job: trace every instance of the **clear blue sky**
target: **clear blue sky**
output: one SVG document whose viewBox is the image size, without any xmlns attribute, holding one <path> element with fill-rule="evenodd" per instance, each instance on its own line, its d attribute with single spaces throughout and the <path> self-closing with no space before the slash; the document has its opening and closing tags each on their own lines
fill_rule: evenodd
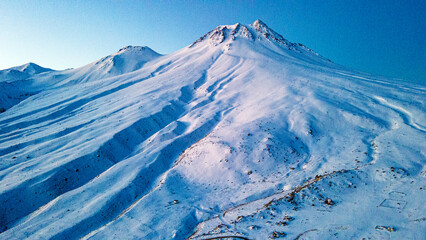
<svg viewBox="0 0 426 240">
<path fill-rule="evenodd" d="M 32 61 L 44 67 L 59 69 L 78 67 L 110 54 L 127 45 L 145 45 L 163 54 L 170 53 L 186 46 L 218 25 L 239 23 L 248 24 L 259 18 L 290 41 L 302 43 L 335 62 L 357 70 L 394 78 L 401 78 L 409 81 L 426 84 L 426 0 L 339 0 L 327 1 L 309 0 L 255 1 L 162 1 L 158 0 L 146 1 L 105 0 L 101 1 L 50 1 L 44 0 L 36 1 L 0 0 L 0 70 Z"/>
</svg>

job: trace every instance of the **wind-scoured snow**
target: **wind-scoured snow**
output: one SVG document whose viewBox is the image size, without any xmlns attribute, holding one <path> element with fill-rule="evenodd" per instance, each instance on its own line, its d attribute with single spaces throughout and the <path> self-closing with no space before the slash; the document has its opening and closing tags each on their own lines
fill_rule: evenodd
<svg viewBox="0 0 426 240">
<path fill-rule="evenodd" d="M 303 45 L 290 42 L 258 20 L 250 25 L 239 24 L 219 26 L 187 47 L 169 55 L 159 55 L 147 47 L 127 47 L 98 61 L 76 69 L 44 72 L 32 75 L 26 90 L 34 94 L 8 108 L 0 116 L 0 239 L 216 239 L 220 238 L 261 239 L 285 237 L 291 239 L 425 239 L 425 144 L 426 140 L 425 87 L 396 82 L 349 70 L 319 55 Z"/>
</svg>

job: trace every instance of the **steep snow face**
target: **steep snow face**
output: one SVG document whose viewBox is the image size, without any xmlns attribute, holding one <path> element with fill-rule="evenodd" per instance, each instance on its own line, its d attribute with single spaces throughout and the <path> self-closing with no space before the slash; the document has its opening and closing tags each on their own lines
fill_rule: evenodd
<svg viewBox="0 0 426 240">
<path fill-rule="evenodd" d="M 216 239 L 220 237 L 236 237 L 244 239 L 263 239 L 286 236 L 292 239 L 313 238 L 400 238 L 423 239 L 425 226 L 424 216 L 425 154 L 424 144 L 426 137 L 425 87 L 392 82 L 366 74 L 352 72 L 317 55 L 303 46 L 289 43 L 259 20 L 247 27 L 240 24 L 220 26 L 189 46 L 169 55 L 158 56 L 146 62 L 137 70 L 103 78 L 86 78 L 64 71 L 55 86 L 39 93 L 0 114 L 0 238 L 9 239 L 79 239 Z M 99 71 L 98 65 L 110 67 L 108 57 L 75 72 L 90 74 Z M 37 82 L 46 81 L 38 76 Z"/>
</svg>

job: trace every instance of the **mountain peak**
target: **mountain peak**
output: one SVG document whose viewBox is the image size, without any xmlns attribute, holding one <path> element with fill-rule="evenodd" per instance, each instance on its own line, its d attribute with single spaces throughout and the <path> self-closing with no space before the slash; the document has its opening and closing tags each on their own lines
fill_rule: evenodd
<svg viewBox="0 0 426 240">
<path fill-rule="evenodd" d="M 27 79 L 37 74 L 53 71 L 55 71 L 51 69 L 42 67 L 34 63 L 31 62 L 18 66 L 2 70 L 0 70 L 0 82 L 8 81 L 14 81 Z"/>
<path fill-rule="evenodd" d="M 37 64 L 33 63 L 34 62 L 29 62 L 29 63 L 22 65 L 20 70 L 24 72 L 30 73 L 32 74 L 39 73 L 47 71 L 49 71 L 52 69 L 44 68 L 42 67 Z"/>
<path fill-rule="evenodd" d="M 259 19 L 258 19 L 250 25 L 265 38 L 283 44 L 288 47 L 292 45 L 294 45 L 286 39 L 281 35 L 270 28 L 263 22 Z"/>
<path fill-rule="evenodd" d="M 253 25 L 262 25 L 266 26 L 266 24 L 262 21 L 259 19 L 255 20 L 252 24 Z"/>
<path fill-rule="evenodd" d="M 27 74 L 36 74 L 49 71 L 53 71 L 52 69 L 48 68 L 41 67 L 41 66 L 32 62 L 28 62 L 28 63 L 18 66 L 2 70 L 0 71 L 4 71 L 11 72 L 9 71 L 21 72 Z"/>
<path fill-rule="evenodd" d="M 285 50 L 289 50 L 301 53 L 313 54 L 331 62 L 330 60 L 321 56 L 317 53 L 304 45 L 300 43 L 293 43 L 289 41 L 269 27 L 262 20 L 258 19 L 251 24 L 245 25 L 238 23 L 231 25 L 220 25 L 195 41 L 187 47 L 191 48 L 203 42 L 211 47 L 215 47 L 220 45 L 224 45 L 224 50 L 228 50 L 231 48 L 232 42 L 241 40 L 244 41 L 255 42 L 268 48 L 273 47 L 271 48 L 277 47 Z"/>
<path fill-rule="evenodd" d="M 191 47 L 202 41 L 209 39 L 209 45 L 216 46 L 222 43 L 227 40 L 232 41 L 239 37 L 247 39 L 251 41 L 255 41 L 268 40 L 280 44 L 287 48 L 297 46 L 287 40 L 279 34 L 267 26 L 264 22 L 258 19 L 251 24 L 247 26 L 239 23 L 232 25 L 220 25 L 200 38 L 188 47 Z"/>
<path fill-rule="evenodd" d="M 126 52 L 132 51 L 136 52 L 141 51 L 152 52 L 157 54 L 159 55 L 161 55 L 157 53 L 153 50 L 147 46 L 135 46 L 129 45 L 127 46 L 126 46 L 120 49 L 119 50 L 116 54 L 122 53 L 128 51 Z"/>
<path fill-rule="evenodd" d="M 105 74 L 119 74 L 133 71 L 139 69 L 142 65 L 151 60 L 161 56 L 161 55 L 150 48 L 146 46 L 133 46 L 129 45 L 122 48 L 117 52 L 107 56 L 99 60 L 90 67 L 96 66 L 97 70 L 98 69 Z"/>
</svg>

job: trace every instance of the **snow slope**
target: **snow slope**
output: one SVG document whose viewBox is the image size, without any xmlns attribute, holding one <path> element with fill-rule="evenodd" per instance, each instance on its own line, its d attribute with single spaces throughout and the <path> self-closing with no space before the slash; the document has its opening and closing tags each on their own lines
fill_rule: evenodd
<svg viewBox="0 0 426 240">
<path fill-rule="evenodd" d="M 215 239 L 219 238 L 260 239 L 284 237 L 291 239 L 363 239 L 425 239 L 425 144 L 426 140 L 425 87 L 396 82 L 349 70 L 328 60 L 302 45 L 290 42 L 258 20 L 250 25 L 239 24 L 219 26 L 187 47 L 168 55 L 161 56 L 147 48 L 126 48 L 97 62 L 72 70 L 59 71 L 32 77 L 43 89 L 0 115 L 0 239 Z"/>
</svg>

